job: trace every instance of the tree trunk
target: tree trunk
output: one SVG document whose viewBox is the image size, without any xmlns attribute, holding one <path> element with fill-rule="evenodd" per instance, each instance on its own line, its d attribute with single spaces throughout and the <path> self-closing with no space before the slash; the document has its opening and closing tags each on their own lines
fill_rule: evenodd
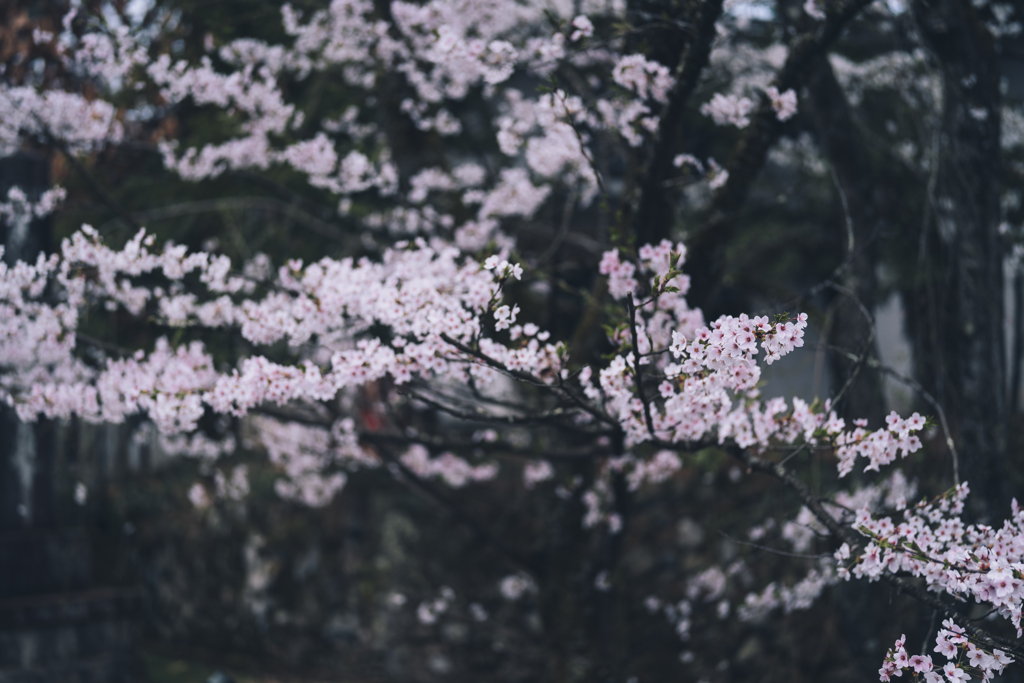
<svg viewBox="0 0 1024 683">
<path fill-rule="evenodd" d="M 845 269 L 841 281 L 872 317 L 877 303 L 877 242 L 885 217 L 885 191 L 876 180 L 865 152 L 866 147 L 855 124 L 846 98 L 827 58 L 817 58 L 813 74 L 808 80 L 809 108 L 817 130 L 819 146 L 830 164 L 842 208 L 842 223 Z M 872 428 L 883 427 L 886 409 L 880 373 L 863 363 L 837 409 L 848 420 L 866 418 Z M 856 355 L 865 350 L 869 357 L 878 358 L 877 339 L 871 339 L 869 330 L 874 321 L 866 318 L 860 306 L 847 295 L 840 293 L 828 342 Z M 855 368 L 856 363 L 843 356 L 833 353 L 831 365 L 836 388 L 842 387 Z"/>
<path fill-rule="evenodd" d="M 676 171 L 673 162 L 675 155 L 682 151 L 684 141 L 683 128 L 683 115 L 709 61 L 712 46 L 717 33 L 715 27 L 723 8 L 723 0 L 709 0 L 703 3 L 692 3 L 686 13 L 676 12 L 689 24 L 695 27 L 695 35 L 689 38 L 683 51 L 657 53 L 654 57 L 673 70 L 676 80 L 669 96 L 669 100 L 659 113 L 660 118 L 658 135 L 644 170 L 634 212 L 633 224 L 638 246 L 657 243 L 674 235 L 675 219 L 674 199 L 664 184 Z M 686 35 L 676 29 L 667 36 L 669 46 Z M 645 7 L 650 2 L 636 2 L 636 6 Z"/>
<path fill-rule="evenodd" d="M 52 450 L 40 453 L 40 447 L 52 449 L 52 425 L 20 423 L 12 407 L 0 406 L 0 528 L 17 528 L 51 523 L 53 516 Z M 0 159 L 0 200 L 5 200 L 10 189 L 18 187 L 33 201 L 49 188 L 49 165 L 45 157 L 36 154 L 21 152 Z M 6 221 L 0 226 L 4 247 L 3 261 L 10 265 L 19 260 L 33 262 L 40 252 L 49 252 L 51 247 L 49 219 L 26 219 L 18 222 Z"/>
<path fill-rule="evenodd" d="M 915 312 L 915 362 L 921 383 L 935 392 L 950 416 L 959 452 L 961 478 L 970 481 L 972 493 L 968 501 L 969 514 L 978 521 L 991 521 L 1002 514 L 1009 503 L 1001 474 L 1006 445 L 1005 364 L 1003 317 L 1002 251 L 998 233 L 999 213 L 1000 117 L 999 68 L 992 41 L 968 0 L 915 0 L 912 10 L 925 41 L 937 59 L 943 81 L 943 103 L 938 163 L 923 239 L 929 261 L 916 302 L 908 301 L 907 311 L 922 303 L 928 319 Z"/>
</svg>

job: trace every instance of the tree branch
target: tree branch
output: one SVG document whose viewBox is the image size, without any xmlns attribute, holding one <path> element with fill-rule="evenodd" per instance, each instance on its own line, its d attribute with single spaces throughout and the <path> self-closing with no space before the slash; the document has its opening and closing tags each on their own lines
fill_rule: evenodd
<svg viewBox="0 0 1024 683">
<path fill-rule="evenodd" d="M 694 236 L 694 241 L 700 243 L 713 240 L 720 245 L 728 241 L 721 230 L 730 230 L 733 217 L 746 200 L 750 189 L 765 161 L 768 151 L 781 133 L 782 127 L 768 97 L 762 94 L 757 110 L 725 166 L 729 174 L 727 182 L 714 194 L 706 223 Z M 829 14 L 823 27 L 805 31 L 792 42 L 784 65 L 775 78 L 774 85 L 781 93 L 790 89 L 799 90 L 810 76 L 809 69 L 814 59 L 825 54 L 853 18 L 873 0 L 848 0 L 836 12 Z"/>
<path fill-rule="evenodd" d="M 79 176 L 86 184 L 92 194 L 111 210 L 132 229 L 138 230 L 143 227 L 134 215 L 122 207 L 112 195 L 100 184 L 84 166 L 69 150 L 65 143 L 54 136 L 47 131 L 44 135 L 47 142 L 61 153 Z"/>
<path fill-rule="evenodd" d="M 849 527 L 840 523 L 823 506 L 821 500 L 813 495 L 804 483 L 782 465 L 768 461 L 738 447 L 730 447 L 729 452 L 753 470 L 773 476 L 798 495 L 801 501 L 832 534 L 852 547 L 859 545 L 862 537 Z M 933 608 L 962 625 L 968 633 L 978 641 L 991 648 L 1000 648 L 1019 658 L 1024 657 L 1024 650 L 1012 641 L 994 635 L 963 619 L 957 611 L 942 601 L 935 595 L 910 582 L 906 578 L 883 572 L 879 577 L 900 593 L 904 593 Z"/>
<path fill-rule="evenodd" d="M 634 377 L 637 388 L 638 395 L 643 405 L 645 420 L 648 431 L 651 436 L 654 436 L 654 429 L 650 406 L 646 398 L 641 370 L 638 341 L 636 318 L 636 308 L 634 303 L 632 294 L 627 294 L 627 304 L 630 321 L 630 328 L 633 347 L 633 355 Z"/>
<path fill-rule="evenodd" d="M 259 210 L 278 213 L 294 220 L 320 236 L 338 242 L 344 241 L 347 236 L 335 226 L 307 212 L 294 203 L 288 203 L 271 197 L 249 196 L 238 196 L 219 199 L 184 202 L 146 211 L 136 212 L 133 216 L 141 223 L 156 222 L 191 215 L 237 210 Z"/>
<path fill-rule="evenodd" d="M 478 539 L 491 546 L 503 557 L 517 568 L 524 570 L 536 577 L 540 575 L 540 568 L 512 549 L 499 538 L 488 530 L 462 509 L 459 505 L 442 493 L 434 486 L 418 476 L 407 467 L 399 459 L 384 455 L 384 459 L 392 466 L 396 468 L 411 484 L 447 510 L 456 520 L 471 530 Z"/>
<path fill-rule="evenodd" d="M 672 226 L 671 209 L 664 184 L 673 169 L 672 161 L 677 151 L 676 138 L 686 106 L 692 96 L 709 61 L 712 45 L 717 33 L 715 25 L 722 12 L 724 0 L 708 0 L 701 4 L 696 25 L 696 36 L 685 49 L 668 102 L 660 114 L 657 140 L 646 168 L 633 224 L 638 244 L 655 243 L 668 236 Z"/>
</svg>

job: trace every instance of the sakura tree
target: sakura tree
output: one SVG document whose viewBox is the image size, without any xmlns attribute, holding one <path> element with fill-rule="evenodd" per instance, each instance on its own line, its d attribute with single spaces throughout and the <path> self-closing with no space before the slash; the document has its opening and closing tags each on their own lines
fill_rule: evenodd
<svg viewBox="0 0 1024 683">
<path fill-rule="evenodd" d="M 499 562 L 488 588 L 507 602 L 536 601 L 541 655 L 530 675 L 557 680 L 635 680 L 648 671 L 622 631 L 627 614 L 646 610 L 670 638 L 674 659 L 692 678 L 728 678 L 728 670 L 698 653 L 704 624 L 730 619 L 752 625 L 810 606 L 827 590 L 867 590 L 877 581 L 920 602 L 941 624 L 921 648 L 901 637 L 878 663 L 881 681 L 905 674 L 929 681 L 995 678 L 1023 654 L 1024 516 L 998 473 L 1006 449 L 1002 293 L 1003 244 L 1012 242 L 1021 204 L 999 188 L 1000 150 L 1019 155 L 1021 113 L 1002 104 L 997 49 L 1021 32 L 1013 6 L 982 2 L 888 2 L 503 3 L 474 0 L 381 3 L 338 0 L 323 8 L 282 6 L 275 38 L 230 36 L 169 5 L 80 5 L 25 25 L 2 87 L 0 147 L 52 154 L 71 183 L 34 196 L 13 186 L 2 205 L 8 252 L 0 269 L 0 393 L 21 421 L 66 420 L 130 425 L 138 439 L 207 463 L 186 494 L 198 515 L 250 494 L 249 470 L 237 451 L 262 453 L 274 471 L 274 495 L 299 507 L 322 507 L 379 477 L 390 477 L 435 501 Z M 955 361 L 942 392 L 880 364 L 875 336 L 879 234 L 899 211 L 891 196 L 878 200 L 864 153 L 837 132 L 891 90 L 920 116 L 919 142 L 896 152 L 925 200 L 921 254 L 939 250 L 960 284 L 953 291 L 960 326 L 917 369 Z M 757 556 L 707 557 L 652 577 L 626 562 L 649 519 L 643 508 L 708 457 L 735 484 L 767 481 L 793 519 L 746 518 L 744 547 L 788 554 L 775 581 L 759 573 Z M 792 297 L 749 298 L 736 308 L 721 293 L 724 256 L 771 184 L 766 169 L 827 179 L 840 257 Z M 827 292 L 837 381 L 830 397 L 777 396 L 761 377 L 769 365 L 777 378 L 806 346 L 810 317 Z M 247 238 L 148 227 L 174 216 L 221 211 L 233 203 L 289 215 L 309 233 L 260 250 Z M 412 605 L 396 590 L 375 597 L 429 628 L 455 618 L 493 624 L 483 588 L 465 595 L 442 582 Z M 144 204 L 97 179 L 128 149 L 190 200 Z M 918 390 L 920 411 L 887 411 L 880 388 L 885 372 Z M 25 234 L 51 213 L 66 234 L 51 253 L 24 253 Z M 492 519 L 524 508 L 519 534 L 494 533 Z M 941 473 L 919 484 L 904 466 L 916 460 Z M 93 225 L 76 222 L 74 201 L 93 203 Z M 285 199 L 232 194 L 240 181 Z M 981 503 L 968 495 L 976 474 Z"/>
</svg>

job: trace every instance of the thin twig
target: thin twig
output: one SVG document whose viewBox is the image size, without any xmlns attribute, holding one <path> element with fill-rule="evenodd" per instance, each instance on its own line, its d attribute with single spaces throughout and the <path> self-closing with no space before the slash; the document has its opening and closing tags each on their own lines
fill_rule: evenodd
<svg viewBox="0 0 1024 683">
<path fill-rule="evenodd" d="M 528 373 L 507 368 L 501 363 L 480 351 L 458 341 L 443 332 L 440 337 L 447 343 L 459 350 L 479 360 L 488 366 L 511 377 L 549 391 L 555 391 L 570 398 L 579 408 L 598 420 L 617 430 L 621 430 L 620 425 L 611 417 L 586 402 L 562 382 L 560 377 L 554 386 Z"/>
<path fill-rule="evenodd" d="M 477 538 L 492 546 L 501 555 L 508 561 L 518 568 L 526 571 L 534 577 L 540 576 L 540 570 L 534 564 L 506 545 L 500 538 L 493 534 L 462 509 L 458 504 L 443 494 L 435 487 L 414 473 L 398 459 L 388 456 L 383 456 L 387 462 L 397 468 L 406 479 L 412 484 L 442 506 L 461 523 L 474 532 Z"/>
<path fill-rule="evenodd" d="M 831 281 L 828 285 L 850 298 L 860 310 L 868 326 L 869 332 L 860 352 L 855 358 L 853 367 L 848 375 L 844 384 L 840 390 L 833 398 L 833 404 L 837 403 L 852 384 L 868 357 L 876 332 L 873 318 L 871 314 L 853 291 Z"/>
<path fill-rule="evenodd" d="M 852 548 L 859 545 L 861 539 L 851 528 L 840 523 L 825 510 L 820 500 L 791 472 L 777 463 L 770 462 L 738 447 L 731 447 L 730 453 L 746 464 L 748 468 L 773 476 L 798 495 L 804 504 L 833 535 L 845 542 Z M 994 635 L 983 629 L 963 620 L 962 616 L 932 593 L 924 590 L 902 577 L 883 572 L 879 578 L 889 584 L 900 593 L 904 593 L 933 608 L 950 618 L 964 624 L 965 630 L 978 641 L 989 647 L 1000 647 L 1016 657 L 1024 657 L 1024 651 L 1015 642 Z"/>
<path fill-rule="evenodd" d="M 919 383 L 912 378 L 897 371 L 873 358 L 868 358 L 863 362 L 873 369 L 888 375 L 912 388 L 927 402 L 934 408 L 937 414 L 944 437 L 952 459 L 954 479 L 954 485 L 960 485 L 958 454 L 948 423 L 945 412 L 939 402 Z M 848 351 L 839 347 L 827 345 L 828 349 L 845 356 L 851 360 L 857 360 L 855 356 Z"/>
<path fill-rule="evenodd" d="M 220 199 L 184 202 L 146 211 L 134 213 L 135 218 L 142 223 L 156 222 L 185 216 L 236 210 L 259 210 L 276 212 L 294 220 L 320 236 L 336 241 L 344 241 L 346 236 L 340 229 L 302 209 L 295 202 L 290 203 L 270 197 L 248 196 L 239 196 Z"/>
<path fill-rule="evenodd" d="M 928 644 L 931 639 L 931 635 L 934 630 L 936 619 L 938 614 L 937 610 L 933 610 L 928 629 L 926 633 L 925 638 L 920 649 L 920 652 L 926 652 Z"/>
<path fill-rule="evenodd" d="M 560 229 L 558 234 L 549 246 L 538 258 L 535 267 L 541 266 L 554 256 L 565 240 L 570 228 L 573 211 L 577 197 L 577 193 L 574 188 L 569 194 L 564 207 Z"/>
<path fill-rule="evenodd" d="M 794 450 L 781 460 L 779 464 L 784 465 L 790 460 L 797 455 L 808 448 L 809 442 L 805 442 L 800 446 Z"/>
<path fill-rule="evenodd" d="M 94 195 L 132 229 L 138 230 L 143 227 L 134 215 L 122 207 L 117 201 L 89 172 L 84 166 L 69 150 L 66 144 L 46 131 L 45 136 L 48 143 L 60 152 L 76 172 L 84 181 Z"/>
<path fill-rule="evenodd" d="M 719 529 L 718 533 L 725 538 L 735 543 L 766 551 L 781 556 L 805 559 L 818 559 L 832 556 L 829 554 L 819 554 L 797 553 L 780 550 L 752 542 L 735 539 Z"/>
<path fill-rule="evenodd" d="M 633 299 L 632 293 L 628 293 L 626 301 L 630 320 L 630 328 L 633 350 L 633 359 L 634 377 L 639 397 L 643 405 L 644 415 L 647 428 L 650 435 L 654 437 L 654 429 L 650 406 L 646 398 L 643 384 L 643 380 L 639 358 L 639 351 L 636 318 L 636 308 Z"/>
<path fill-rule="evenodd" d="M 839 194 L 844 214 L 847 233 L 847 253 L 852 254 L 855 249 L 855 239 L 854 224 L 850 212 L 846 194 L 839 180 L 833 165 L 829 164 L 830 173 L 836 188 Z"/>
</svg>

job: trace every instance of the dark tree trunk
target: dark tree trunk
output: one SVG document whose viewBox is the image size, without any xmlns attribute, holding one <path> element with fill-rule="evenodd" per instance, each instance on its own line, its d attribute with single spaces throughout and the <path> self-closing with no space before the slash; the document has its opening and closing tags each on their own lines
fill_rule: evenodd
<svg viewBox="0 0 1024 683">
<path fill-rule="evenodd" d="M 722 274 L 726 269 L 727 246 L 735 236 L 743 208 L 767 158 L 769 151 L 782 134 L 784 127 L 766 96 L 762 96 L 756 109 L 750 116 L 751 120 L 734 147 L 725 165 L 729 175 L 726 183 L 715 191 L 701 226 L 688 237 L 689 263 L 692 279 L 691 300 L 711 317 L 730 311 L 725 302 L 732 296 L 723 282 Z M 800 32 L 790 41 L 786 61 L 775 77 L 773 84 L 782 92 L 790 89 L 801 90 L 813 72 L 815 62 L 825 57 L 848 25 L 871 1 L 867 0 L 846 0 L 830 13 L 824 25 Z"/>
<path fill-rule="evenodd" d="M 605 535 L 601 528 L 585 529 L 580 522 L 586 512 L 579 498 L 575 496 L 566 501 L 554 499 L 549 502 L 544 546 L 538 557 L 540 561 L 539 602 L 547 651 L 546 680 L 556 683 L 571 683 L 575 681 L 611 682 L 624 680 L 625 643 L 628 637 L 621 628 L 624 623 L 622 597 L 614 587 L 607 592 L 596 589 L 595 580 L 600 571 L 607 571 L 609 576 L 614 576 L 619 558 L 621 536 Z M 591 481 L 596 473 L 590 465 L 581 465 L 575 470 L 584 481 Z M 617 487 L 617 497 L 621 502 L 628 495 L 623 486 Z"/>
<path fill-rule="evenodd" d="M 1005 361 L 1003 315 L 1002 251 L 998 233 L 999 213 L 1000 116 L 999 67 L 992 40 L 968 0 L 915 0 L 912 10 L 924 39 L 938 61 L 943 81 L 943 107 L 939 146 L 939 160 L 924 238 L 928 264 L 916 302 L 910 300 L 907 307 L 917 318 L 913 338 L 918 377 L 942 401 L 952 422 L 959 453 L 961 478 L 970 481 L 972 492 L 967 509 L 975 519 L 990 521 L 1002 514 L 1009 501 L 1001 480 L 1006 443 Z"/>
<path fill-rule="evenodd" d="M 50 524 L 53 518 L 52 437 L 52 424 L 27 424 L 19 421 L 13 409 L 0 405 L 0 528 L 18 528 L 24 526 Z M 24 191 L 31 201 L 49 188 L 49 163 L 42 155 L 22 152 L 0 159 L 0 201 L 6 200 L 9 189 L 17 187 Z M 49 219 L 43 218 L 16 224 L 11 222 L 0 225 L 4 248 L 4 262 L 9 265 L 19 260 L 34 261 L 40 252 L 48 252 L 51 247 Z M 40 447 L 51 449 L 40 454 Z"/>
<path fill-rule="evenodd" d="M 877 300 L 877 240 L 886 216 L 884 190 L 876 180 L 865 152 L 866 146 L 858 132 L 846 98 L 827 58 L 819 57 L 808 83 L 810 111 L 817 130 L 819 146 L 831 165 L 843 214 L 840 228 L 843 232 L 844 260 L 848 264 L 842 276 L 842 284 L 853 293 L 869 314 L 873 316 Z M 880 373 L 862 363 L 857 374 L 838 407 L 845 419 L 867 418 L 872 429 L 883 426 L 886 409 Z M 873 323 L 850 296 L 840 293 L 828 342 L 858 356 L 866 347 L 867 356 L 877 358 L 877 340 L 870 337 L 870 327 Z M 855 363 L 842 355 L 833 353 L 831 366 L 834 374 L 834 386 L 841 387 L 855 369 Z"/>
<path fill-rule="evenodd" d="M 676 78 L 675 85 L 669 95 L 669 100 L 660 113 L 659 131 L 656 144 L 651 151 L 639 190 L 633 220 L 638 246 L 649 243 L 654 244 L 673 235 L 675 220 L 674 202 L 664 183 L 676 172 L 672 159 L 683 150 L 683 115 L 703 72 L 708 64 L 713 41 L 717 34 L 715 26 L 724 6 L 722 0 L 709 0 L 703 3 L 692 3 L 682 18 L 695 27 L 695 35 L 688 40 L 682 53 L 670 54 L 671 60 L 662 62 L 674 69 Z M 680 31 L 675 30 L 676 41 L 682 37 Z"/>
</svg>

